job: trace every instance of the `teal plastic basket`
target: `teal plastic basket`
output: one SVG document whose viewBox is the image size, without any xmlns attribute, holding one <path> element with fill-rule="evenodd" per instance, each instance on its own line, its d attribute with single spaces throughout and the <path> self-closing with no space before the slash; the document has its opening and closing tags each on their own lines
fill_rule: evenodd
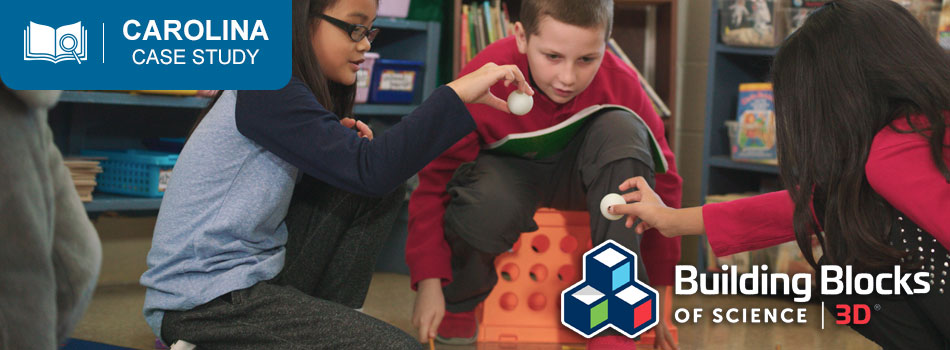
<svg viewBox="0 0 950 350">
<path fill-rule="evenodd" d="M 103 192 L 145 197 L 162 197 L 171 175 L 172 170 L 178 158 L 178 154 L 162 152 L 138 150 L 119 150 L 115 151 L 99 150 L 82 150 L 80 155 L 94 157 L 107 157 L 99 163 L 104 171 L 98 175 L 96 190 Z"/>
</svg>

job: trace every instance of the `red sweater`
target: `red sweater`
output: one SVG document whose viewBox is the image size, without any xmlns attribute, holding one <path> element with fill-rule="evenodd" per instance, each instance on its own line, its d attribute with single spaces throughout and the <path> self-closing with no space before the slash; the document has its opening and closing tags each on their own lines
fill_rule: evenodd
<svg viewBox="0 0 950 350">
<path fill-rule="evenodd" d="M 649 99 L 640 86 L 635 72 L 614 55 L 607 52 L 599 69 L 589 87 L 567 103 L 558 105 L 535 89 L 533 110 L 523 116 L 514 116 L 480 104 L 469 104 L 468 108 L 477 124 L 477 130 L 464 138 L 426 167 L 419 174 L 420 186 L 413 192 L 409 205 L 409 233 L 406 250 L 406 258 L 411 274 L 411 286 L 415 289 L 418 281 L 429 278 L 440 278 L 444 285 L 451 281 L 450 250 L 444 238 L 443 217 L 449 198 L 446 187 L 456 169 L 463 163 L 474 161 L 482 147 L 514 133 L 529 132 L 549 127 L 563 121 L 582 109 L 595 104 L 613 104 L 624 105 L 639 114 L 654 134 L 669 165 L 669 172 L 656 175 L 656 191 L 669 206 L 679 207 L 681 202 L 682 179 L 676 172 L 674 156 L 667 144 L 662 121 L 655 112 Z M 672 284 L 674 267 L 679 258 L 679 239 L 666 239 L 654 230 L 643 237 L 641 251 L 650 280 L 655 285 L 668 285 Z M 509 36 L 489 46 L 475 57 L 459 74 L 464 75 L 491 61 L 499 65 L 514 64 L 531 80 L 526 56 L 518 52 L 514 38 Z M 515 87 L 505 87 L 500 83 L 490 89 L 494 95 L 505 99 Z"/>
<path fill-rule="evenodd" d="M 950 248 L 950 218 L 947 213 L 950 206 L 950 183 L 941 175 L 932 159 L 927 139 L 916 133 L 900 133 L 885 126 L 874 138 L 865 168 L 866 176 L 871 187 L 889 203 L 934 237 L 945 247 Z M 792 221 L 794 205 L 787 191 L 779 191 L 733 201 L 706 205 L 702 210 L 707 238 L 714 253 L 719 256 L 768 247 L 795 239 Z M 910 130 L 906 120 L 900 118 L 891 124 L 901 130 Z M 944 159 L 950 164 L 950 150 L 944 149 Z M 944 144 L 950 144 L 950 132 L 948 132 Z"/>
</svg>

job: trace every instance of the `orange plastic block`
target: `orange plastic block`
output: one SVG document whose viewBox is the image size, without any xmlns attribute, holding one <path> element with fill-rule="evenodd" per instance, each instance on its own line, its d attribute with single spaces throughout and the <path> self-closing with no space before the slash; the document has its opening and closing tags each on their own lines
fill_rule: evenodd
<svg viewBox="0 0 950 350">
<path fill-rule="evenodd" d="M 479 342 L 560 343 L 584 343 L 587 339 L 560 324 L 560 293 L 581 279 L 582 259 L 584 253 L 592 248 L 588 213 L 580 211 L 558 211 L 550 209 L 540 209 L 534 216 L 540 230 L 530 233 L 524 233 L 514 245 L 511 252 L 500 255 L 495 261 L 496 270 L 499 275 L 499 282 L 479 309 Z M 660 298 L 664 312 L 664 319 L 674 338 L 678 340 L 676 328 L 670 323 L 671 307 L 671 294 L 668 289 Z M 654 339 L 653 330 L 641 335 L 638 345 L 652 345 Z"/>
</svg>

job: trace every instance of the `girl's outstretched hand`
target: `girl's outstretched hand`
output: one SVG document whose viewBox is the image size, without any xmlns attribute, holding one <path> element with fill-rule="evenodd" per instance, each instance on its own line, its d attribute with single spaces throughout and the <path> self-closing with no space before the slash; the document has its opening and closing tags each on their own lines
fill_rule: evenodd
<svg viewBox="0 0 950 350">
<path fill-rule="evenodd" d="M 636 221 L 638 217 L 641 221 L 634 230 L 640 234 L 652 228 L 657 227 L 662 216 L 662 211 L 668 208 L 654 191 L 643 177 L 635 177 L 624 181 L 619 187 L 621 192 L 637 190 L 633 192 L 623 194 L 624 200 L 630 204 L 620 205 L 614 205 L 608 208 L 608 212 L 612 214 L 627 215 L 625 226 L 631 228 Z"/>
<path fill-rule="evenodd" d="M 668 208 L 643 177 L 635 177 L 625 181 L 618 187 L 621 192 L 635 189 L 636 191 L 624 194 L 624 200 L 630 204 L 620 205 L 614 205 L 607 209 L 609 213 L 614 214 L 627 215 L 626 222 L 626 227 L 632 227 L 638 217 L 641 221 L 634 230 L 640 234 L 654 227 L 667 237 L 674 237 L 689 234 L 700 234 L 704 233 L 701 207 L 678 209 Z"/>
<path fill-rule="evenodd" d="M 479 103 L 487 105 L 510 114 L 506 101 L 494 95 L 490 92 L 490 88 L 495 85 L 498 81 L 504 80 L 504 85 L 508 86 L 513 83 L 518 85 L 518 90 L 532 97 L 535 92 L 526 81 L 524 76 L 518 67 L 514 65 L 506 65 L 500 66 L 494 63 L 487 63 L 479 69 L 457 79 L 446 85 L 453 89 L 463 102 L 468 103 Z"/>
</svg>

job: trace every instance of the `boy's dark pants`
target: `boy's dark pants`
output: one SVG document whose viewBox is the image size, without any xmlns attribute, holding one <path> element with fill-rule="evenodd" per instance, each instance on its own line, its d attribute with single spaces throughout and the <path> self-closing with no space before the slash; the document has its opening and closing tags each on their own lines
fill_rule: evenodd
<svg viewBox="0 0 950 350">
<path fill-rule="evenodd" d="M 162 324 L 163 340 L 169 344 L 180 339 L 197 345 L 201 349 L 417 349 L 422 347 L 414 338 L 397 328 L 353 309 L 362 307 L 374 270 L 376 259 L 395 221 L 406 191 L 402 187 L 383 198 L 370 198 L 354 195 L 308 177 L 296 186 L 286 220 L 289 233 L 284 268 L 275 279 L 259 283 L 247 289 L 234 291 L 191 310 L 166 312 Z"/>
<path fill-rule="evenodd" d="M 471 311 L 488 296 L 497 281 L 494 260 L 496 256 L 509 250 L 523 232 L 533 232 L 539 228 L 532 218 L 537 208 L 544 207 L 566 210 L 588 210 L 590 214 L 591 235 L 594 246 L 610 239 L 639 254 L 640 235 L 623 225 L 626 220 L 610 221 L 602 216 L 599 207 L 604 194 L 620 192 L 618 186 L 626 179 L 636 176 L 644 176 L 652 187 L 654 183 L 654 166 L 650 151 L 647 126 L 628 112 L 613 110 L 592 117 L 565 150 L 541 161 L 483 153 L 472 163 L 463 164 L 455 173 L 447 188 L 451 198 L 444 216 L 445 237 L 451 248 L 453 281 L 443 289 L 448 312 Z M 648 282 L 642 262 L 638 262 L 638 280 Z"/>
</svg>

